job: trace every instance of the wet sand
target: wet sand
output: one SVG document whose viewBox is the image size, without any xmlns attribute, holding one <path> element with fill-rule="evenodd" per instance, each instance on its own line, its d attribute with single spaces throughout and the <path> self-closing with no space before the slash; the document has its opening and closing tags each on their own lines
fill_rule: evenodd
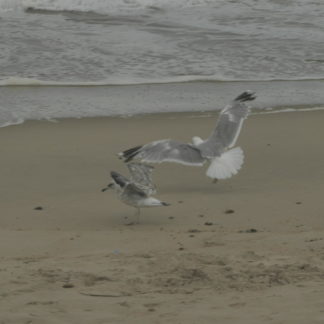
<svg viewBox="0 0 324 324">
<path fill-rule="evenodd" d="M 173 204 L 169 207 L 142 209 L 140 225 L 132 226 L 123 225 L 134 216 L 134 209 L 121 203 L 112 192 L 101 193 L 101 189 L 108 183 L 110 169 L 127 174 L 127 169 L 115 154 L 121 150 L 156 139 L 171 138 L 187 141 L 195 134 L 205 138 L 214 126 L 217 115 L 185 113 L 152 115 L 124 118 L 65 119 L 58 122 L 32 121 L 0 129 L 1 169 L 0 203 L 1 207 L 0 227 L 1 287 L 0 320 L 4 323 L 185 323 L 324 323 L 324 169 L 324 111 L 250 115 L 244 126 L 238 142 L 245 152 L 245 164 L 237 176 L 214 184 L 205 175 L 205 168 L 167 164 L 157 165 L 153 177 L 159 189 L 156 197 Z"/>
</svg>

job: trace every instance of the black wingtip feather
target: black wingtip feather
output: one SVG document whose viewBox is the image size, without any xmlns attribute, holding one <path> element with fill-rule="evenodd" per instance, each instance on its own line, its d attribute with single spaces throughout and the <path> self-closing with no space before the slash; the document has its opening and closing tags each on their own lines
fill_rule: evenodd
<svg viewBox="0 0 324 324">
<path fill-rule="evenodd" d="M 136 155 L 136 153 L 133 154 L 127 157 L 124 161 L 126 163 L 130 162 Z"/>
<path fill-rule="evenodd" d="M 126 150 L 122 152 L 122 156 L 125 160 L 126 163 L 130 161 L 136 156 L 138 152 L 142 147 L 143 146 L 137 146 Z"/>
<path fill-rule="evenodd" d="M 246 91 L 244 92 L 237 97 L 236 96 L 235 101 L 245 102 L 246 101 L 251 101 L 255 99 L 256 99 L 255 93 L 254 93 L 250 91 Z"/>
<path fill-rule="evenodd" d="M 123 150 L 123 155 L 126 156 L 133 153 L 135 151 L 136 151 L 142 147 L 141 145 L 125 150 L 124 152 Z"/>
</svg>

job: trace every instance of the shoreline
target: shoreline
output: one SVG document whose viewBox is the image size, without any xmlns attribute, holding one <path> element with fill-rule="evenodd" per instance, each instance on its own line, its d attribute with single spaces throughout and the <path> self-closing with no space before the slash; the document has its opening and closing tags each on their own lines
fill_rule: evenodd
<svg viewBox="0 0 324 324">
<path fill-rule="evenodd" d="M 221 110 L 211 110 L 209 111 L 190 111 L 168 112 L 144 113 L 140 113 L 133 115 L 126 115 L 104 116 L 78 117 L 45 118 L 43 119 L 20 120 L 13 123 L 9 122 L 3 125 L 0 125 L 0 129 L 5 127 L 21 125 L 28 122 L 41 122 L 58 123 L 67 120 L 108 119 L 106 118 L 119 119 L 149 118 L 151 117 L 155 118 L 161 116 L 169 116 L 169 118 L 176 118 L 173 116 L 182 116 L 185 118 L 209 118 L 217 115 Z M 273 108 L 266 109 L 262 110 L 257 108 L 251 108 L 249 116 L 256 115 L 262 115 L 275 114 L 288 113 L 311 112 L 321 111 L 324 110 L 324 105 L 298 105 L 293 108 L 289 106 L 280 106 Z"/>
<path fill-rule="evenodd" d="M 324 298 L 324 233 L 323 202 L 324 180 L 322 140 L 324 136 L 324 110 L 289 114 L 252 115 L 245 121 L 237 144 L 245 152 L 245 163 L 239 173 L 230 179 L 213 184 L 205 175 L 205 167 L 190 167 L 169 163 L 155 165 L 153 179 L 157 186 L 157 197 L 172 204 L 167 207 L 142 209 L 140 225 L 124 226 L 124 217 L 133 218 L 135 209 L 121 203 L 113 192 L 100 192 L 110 180 L 109 171 L 115 170 L 127 176 L 127 167 L 115 156 L 121 150 L 156 139 L 173 138 L 187 142 L 195 135 L 207 137 L 215 124 L 218 113 L 178 113 L 138 116 L 131 118 L 106 117 L 77 119 L 63 119 L 56 123 L 45 121 L 28 121 L 20 125 L 0 129 L 2 184 L 0 191 L 1 216 L 0 221 L 0 242 L 2 301 L 0 308 L 1 319 L 7 323 L 27 322 L 44 323 L 131 323 L 145 324 L 170 322 L 191 323 L 239 322 L 243 324 L 284 322 L 298 324 L 321 323 L 323 307 L 319 301 Z"/>
<path fill-rule="evenodd" d="M 239 94 L 248 89 L 256 93 L 257 99 L 251 105 L 255 110 L 272 109 L 278 107 L 292 108 L 324 106 L 323 80 L 309 80 L 306 81 L 243 82 L 199 82 L 172 84 L 155 84 L 120 86 L 98 86 L 92 87 L 85 86 L 81 87 L 75 86 L 70 87 L 58 86 L 24 86 L 0 87 L 0 95 L 3 107 L 0 111 L 0 124 L 15 123 L 25 120 L 35 120 L 65 118 L 124 116 L 155 113 L 202 112 L 219 111 Z"/>
</svg>

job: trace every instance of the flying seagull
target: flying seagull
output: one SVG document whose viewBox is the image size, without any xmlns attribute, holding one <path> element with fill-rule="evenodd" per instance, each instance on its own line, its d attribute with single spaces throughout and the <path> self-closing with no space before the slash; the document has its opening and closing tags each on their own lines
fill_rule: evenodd
<svg viewBox="0 0 324 324">
<path fill-rule="evenodd" d="M 170 139 L 159 140 L 140 146 L 133 147 L 118 154 L 120 158 L 127 162 L 137 159 L 143 162 L 153 163 L 172 162 L 193 166 L 202 166 L 206 161 L 210 162 L 206 175 L 214 180 L 229 178 L 238 172 L 243 163 L 244 157 L 243 150 L 239 147 L 232 148 L 236 142 L 242 127 L 244 121 L 247 117 L 249 112 L 249 108 L 244 102 L 254 100 L 256 97 L 254 93 L 250 91 L 245 91 L 224 107 L 220 114 L 216 125 L 211 134 L 206 140 L 202 140 L 200 137 L 194 136 L 191 143 L 184 143 Z"/>
<path fill-rule="evenodd" d="M 170 204 L 159 200 L 150 196 L 156 193 L 156 188 L 152 181 L 151 175 L 152 173 L 153 167 L 149 165 L 141 163 L 133 162 L 127 165 L 131 175 L 131 179 L 128 179 L 122 175 L 115 171 L 111 171 L 111 177 L 113 181 L 107 185 L 108 186 L 101 190 L 105 191 L 109 189 L 114 189 L 117 193 L 120 200 L 126 204 L 134 207 L 137 209 L 135 214 L 137 217 L 137 222 L 139 224 L 140 208 L 145 207 L 170 206 Z"/>
</svg>

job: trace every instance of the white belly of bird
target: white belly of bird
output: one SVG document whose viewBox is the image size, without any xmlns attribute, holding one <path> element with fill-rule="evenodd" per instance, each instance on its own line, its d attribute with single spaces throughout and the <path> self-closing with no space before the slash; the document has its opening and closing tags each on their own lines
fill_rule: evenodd
<svg viewBox="0 0 324 324">
<path fill-rule="evenodd" d="M 157 199 L 152 197 L 147 197 L 149 198 L 138 199 L 134 200 L 130 199 L 122 199 L 122 201 L 126 204 L 131 206 L 140 208 L 145 207 L 150 207 L 161 206 L 163 205 L 161 201 Z"/>
</svg>

